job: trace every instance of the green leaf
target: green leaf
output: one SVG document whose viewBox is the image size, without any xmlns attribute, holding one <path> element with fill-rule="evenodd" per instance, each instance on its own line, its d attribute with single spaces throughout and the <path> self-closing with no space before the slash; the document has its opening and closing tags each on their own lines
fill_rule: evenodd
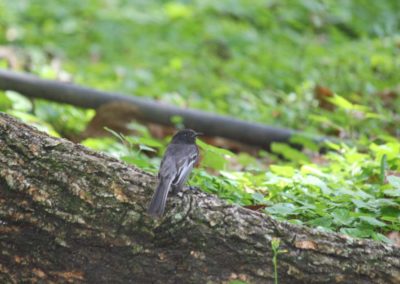
<svg viewBox="0 0 400 284">
<path fill-rule="evenodd" d="M 192 15 L 192 10 L 190 6 L 189 5 L 185 5 L 181 3 L 177 2 L 178 3 L 170 2 L 172 3 L 165 4 L 164 9 L 166 14 L 172 19 L 184 18 L 191 17 Z"/>
<path fill-rule="evenodd" d="M 371 205 L 370 205 L 362 200 L 358 199 L 351 199 L 351 201 L 355 204 L 357 208 L 362 208 L 369 209 Z"/>
<path fill-rule="evenodd" d="M 212 145 L 207 144 L 200 140 L 198 140 L 197 143 L 199 147 L 203 150 L 202 153 L 202 159 L 201 164 L 203 167 L 210 168 L 218 170 L 224 170 L 228 161 L 226 160 L 229 158 L 233 156 L 234 156 L 234 154 L 228 150 L 212 146 Z"/>
<path fill-rule="evenodd" d="M 329 216 L 324 216 L 322 217 L 318 217 L 320 218 L 313 219 L 307 222 L 309 224 L 316 227 L 320 226 L 321 227 L 327 228 L 331 228 L 332 223 L 333 221 L 331 217 Z"/>
<path fill-rule="evenodd" d="M 217 170 L 224 170 L 227 163 L 227 160 L 223 157 L 214 153 L 206 152 L 202 155 L 201 167 L 210 168 Z"/>
<path fill-rule="evenodd" d="M 385 223 L 380 221 L 373 217 L 369 216 L 360 216 L 359 219 L 373 226 L 375 226 L 382 227 L 386 225 Z"/>
<path fill-rule="evenodd" d="M 139 156 L 125 155 L 127 156 L 122 156 L 121 159 L 122 160 L 127 163 L 134 165 L 142 169 L 146 169 L 150 167 L 151 167 L 148 160 L 144 159 Z"/>
<path fill-rule="evenodd" d="M 116 143 L 114 139 L 108 137 L 104 137 L 102 138 L 88 138 L 80 142 L 82 143 L 79 143 L 83 145 L 86 147 L 93 148 L 91 149 L 98 150 L 105 150 L 106 148 L 110 148 L 112 145 Z"/>
<path fill-rule="evenodd" d="M 348 209 L 342 209 L 338 208 L 340 209 L 335 209 L 331 214 L 331 215 L 333 218 L 333 222 L 338 225 L 340 226 L 344 225 L 348 225 L 352 223 L 354 221 L 354 217 L 351 217 L 350 212 Z"/>
<path fill-rule="evenodd" d="M 303 225 L 304 223 L 304 222 L 298 219 L 288 219 L 287 221 L 292 224 L 299 225 Z"/>
<path fill-rule="evenodd" d="M 370 237 L 373 233 L 373 231 L 369 229 L 353 228 L 341 228 L 340 231 L 341 233 L 357 238 L 365 238 Z"/>
<path fill-rule="evenodd" d="M 257 162 L 256 158 L 246 153 L 242 153 L 244 152 L 237 154 L 237 159 L 240 164 L 245 167 L 247 167 L 251 165 L 256 165 L 257 163 Z"/>
<path fill-rule="evenodd" d="M 388 175 L 390 176 L 387 176 L 387 180 L 395 189 L 400 190 L 400 177 L 392 175 Z"/>
<path fill-rule="evenodd" d="M 205 151 L 212 152 L 221 156 L 224 156 L 228 158 L 230 157 L 234 157 L 235 155 L 234 153 L 226 149 L 216 147 L 212 145 L 206 143 L 198 139 L 197 141 L 197 145 L 202 149 Z"/>
<path fill-rule="evenodd" d="M 256 204 L 262 204 L 266 203 L 265 196 L 262 194 L 258 192 L 256 192 L 252 194 L 252 197 Z"/>
<path fill-rule="evenodd" d="M 271 145 L 271 150 L 273 153 L 280 154 L 286 158 L 287 159 L 296 162 L 309 162 L 309 158 L 303 153 L 298 150 L 295 149 L 286 144 L 282 143 L 273 142 Z"/>
<path fill-rule="evenodd" d="M 0 111 L 5 111 L 11 108 L 12 108 L 12 101 L 8 98 L 4 92 L 0 92 Z"/>
<path fill-rule="evenodd" d="M 152 148 L 142 144 L 139 145 L 139 150 L 141 151 L 156 152 L 157 152 L 156 150 Z"/>
<path fill-rule="evenodd" d="M 303 184 L 310 185 L 314 186 L 320 189 L 321 189 L 322 193 L 326 195 L 328 195 L 332 193 L 332 191 L 327 185 L 324 181 L 317 177 L 312 175 L 308 175 L 301 180 L 301 181 Z"/>
<path fill-rule="evenodd" d="M 145 145 L 149 147 L 160 148 L 162 148 L 164 145 L 162 143 L 155 139 L 146 137 L 137 137 L 127 136 L 125 137 L 124 137 L 126 141 L 133 145 Z"/>
<path fill-rule="evenodd" d="M 27 98 L 16 92 L 12 91 L 6 91 L 5 93 L 8 99 L 11 101 L 13 110 L 25 112 L 28 112 L 32 110 L 32 105 L 31 101 Z"/>
<path fill-rule="evenodd" d="M 390 239 L 383 235 L 379 233 L 374 233 L 373 232 L 372 237 L 374 240 L 384 242 L 390 244 L 394 244 L 394 242 Z"/>
<path fill-rule="evenodd" d="M 276 173 L 274 174 L 280 175 L 286 177 L 291 177 L 294 175 L 295 171 L 293 167 L 289 166 L 288 166 L 270 165 L 270 168 L 271 172 Z"/>
<path fill-rule="evenodd" d="M 325 143 L 324 144 L 331 149 L 335 151 L 339 151 L 341 149 L 340 145 L 332 142 L 328 140 L 323 142 Z"/>
<path fill-rule="evenodd" d="M 317 151 L 319 150 L 319 146 L 314 142 L 312 138 L 306 136 L 301 134 L 295 134 L 291 136 L 290 141 L 290 142 L 295 144 L 299 144 L 313 151 Z"/>
<path fill-rule="evenodd" d="M 353 104 L 349 101 L 343 97 L 336 94 L 332 97 L 328 98 L 325 98 L 331 103 L 337 106 L 342 109 L 347 110 L 354 110 L 365 111 L 369 109 L 367 107 Z"/>
<path fill-rule="evenodd" d="M 391 222 L 393 223 L 398 222 L 399 218 L 398 220 L 398 217 L 386 216 L 382 216 L 381 219 L 385 221 Z"/>
<path fill-rule="evenodd" d="M 389 198 L 379 198 L 369 201 L 369 203 L 371 206 L 379 208 L 379 207 L 392 206 L 398 206 L 398 202 L 397 204 L 393 199 Z"/>
<path fill-rule="evenodd" d="M 121 143 L 125 144 L 127 140 L 126 139 L 124 135 L 120 133 L 118 133 L 115 131 L 107 127 L 104 127 L 105 130 L 110 133 L 115 137 L 119 139 Z"/>
<path fill-rule="evenodd" d="M 382 156 L 386 154 L 387 158 L 387 161 L 394 159 L 398 159 L 398 158 L 400 154 L 400 143 L 396 142 L 390 142 L 385 144 L 379 145 L 372 143 L 369 147 L 369 149 L 374 153 L 375 153 L 377 159 L 379 162 L 382 158 Z"/>
<path fill-rule="evenodd" d="M 290 215 L 294 213 L 296 211 L 296 207 L 293 204 L 289 203 L 278 203 L 274 205 L 265 209 L 268 213 L 284 216 Z"/>
<path fill-rule="evenodd" d="M 271 241 L 271 246 L 274 251 L 275 251 L 279 248 L 280 244 L 280 239 L 278 238 L 273 238 Z"/>
<path fill-rule="evenodd" d="M 388 155 L 384 154 L 381 159 L 380 168 L 380 180 L 382 184 L 384 183 L 385 179 L 385 173 L 387 165 L 387 156 Z"/>
<path fill-rule="evenodd" d="M 394 189 L 392 190 L 388 189 L 390 190 L 386 190 L 385 189 L 384 194 L 392 197 L 400 197 L 400 189 Z"/>
<path fill-rule="evenodd" d="M 14 110 L 8 110 L 7 113 L 22 120 L 23 121 L 30 124 L 34 126 L 39 130 L 45 132 L 50 135 L 56 137 L 60 137 L 60 136 L 53 128 L 50 124 L 43 121 L 37 117 L 31 114 L 25 112 Z"/>
</svg>

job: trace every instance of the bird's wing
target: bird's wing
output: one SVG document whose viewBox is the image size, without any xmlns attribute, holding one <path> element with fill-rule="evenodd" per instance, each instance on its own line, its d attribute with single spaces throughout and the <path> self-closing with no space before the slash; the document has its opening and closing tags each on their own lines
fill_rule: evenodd
<svg viewBox="0 0 400 284">
<path fill-rule="evenodd" d="M 175 185 L 184 183 L 188 175 L 191 171 L 194 165 L 198 161 L 199 153 L 196 145 L 192 145 L 184 144 L 186 145 L 178 144 L 170 144 L 168 147 L 160 166 L 159 177 L 161 174 L 164 178 L 169 177 L 173 179 L 172 184 Z"/>
<path fill-rule="evenodd" d="M 178 185 L 176 186 L 181 187 L 186 181 L 194 166 L 197 161 L 199 156 L 197 147 L 194 145 L 190 145 L 193 146 L 191 150 L 188 154 L 185 159 L 180 159 L 182 160 L 176 161 L 179 163 L 177 167 L 178 168 L 178 172 L 173 181 L 172 182 L 173 185 Z"/>
</svg>

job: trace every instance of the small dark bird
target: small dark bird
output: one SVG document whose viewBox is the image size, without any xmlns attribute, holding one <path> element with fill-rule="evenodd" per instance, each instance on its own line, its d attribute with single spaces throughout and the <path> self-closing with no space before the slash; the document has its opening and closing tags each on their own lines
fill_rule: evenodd
<svg viewBox="0 0 400 284">
<path fill-rule="evenodd" d="M 163 215 L 166 203 L 167 195 L 171 188 L 175 191 L 178 191 L 182 189 L 199 157 L 199 151 L 196 142 L 196 137 L 201 134 L 189 129 L 179 130 L 173 137 L 172 140 L 168 146 L 160 165 L 159 174 L 158 172 L 159 183 L 150 203 L 147 211 L 149 215 L 156 217 L 160 217 Z"/>
</svg>

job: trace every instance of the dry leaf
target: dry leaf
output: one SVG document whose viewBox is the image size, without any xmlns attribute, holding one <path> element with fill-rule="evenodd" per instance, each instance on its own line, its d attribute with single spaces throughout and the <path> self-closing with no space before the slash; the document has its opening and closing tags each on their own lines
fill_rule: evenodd
<svg viewBox="0 0 400 284">
<path fill-rule="evenodd" d="M 263 205 L 260 204 L 256 205 L 251 205 L 243 206 L 244 208 L 255 211 L 259 211 L 258 210 L 266 208 L 266 205 Z"/>
<path fill-rule="evenodd" d="M 317 85 L 314 90 L 314 94 L 319 103 L 319 107 L 327 110 L 332 111 L 335 109 L 335 106 L 326 99 L 334 96 L 333 92 L 329 89 L 325 87 L 318 85 Z"/>
</svg>

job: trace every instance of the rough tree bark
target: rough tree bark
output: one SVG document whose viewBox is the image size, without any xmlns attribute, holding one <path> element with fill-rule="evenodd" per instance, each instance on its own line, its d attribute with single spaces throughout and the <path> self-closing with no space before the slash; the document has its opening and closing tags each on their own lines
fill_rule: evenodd
<svg viewBox="0 0 400 284">
<path fill-rule="evenodd" d="M 188 192 L 169 198 L 165 217 L 160 220 L 152 220 L 144 214 L 146 205 L 152 193 L 156 182 L 154 177 L 108 156 L 94 152 L 65 140 L 51 137 L 4 114 L 0 115 L 0 283 L 63 283 L 67 282 L 82 283 L 221 283 L 240 278 L 250 283 L 273 283 L 272 252 L 270 242 L 273 237 L 281 238 L 281 249 L 288 251 L 278 256 L 279 283 L 400 283 L 400 249 L 371 241 L 351 239 L 337 234 L 328 234 L 308 228 L 275 221 L 268 216 L 236 206 L 228 205 L 216 197 L 197 192 Z"/>
</svg>

